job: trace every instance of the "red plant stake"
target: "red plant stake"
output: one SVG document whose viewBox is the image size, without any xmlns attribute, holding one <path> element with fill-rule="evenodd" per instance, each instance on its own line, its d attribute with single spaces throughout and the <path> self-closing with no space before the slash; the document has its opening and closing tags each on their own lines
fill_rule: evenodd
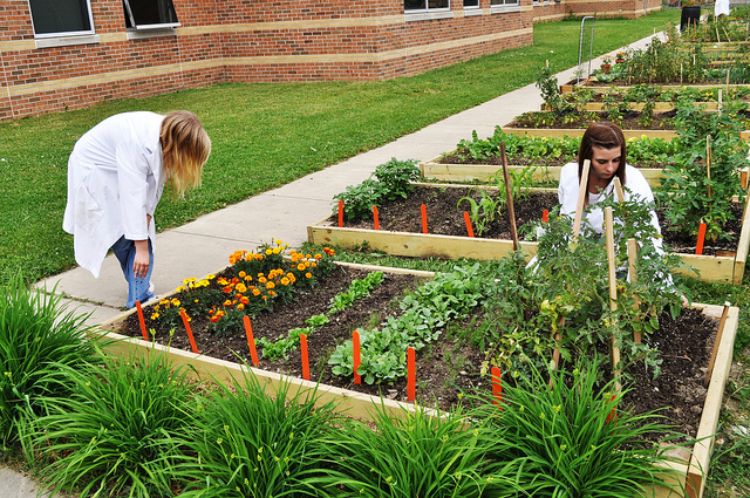
<svg viewBox="0 0 750 498">
<path fill-rule="evenodd" d="M 410 402 L 414 402 L 416 397 L 416 360 L 415 351 L 413 347 L 407 347 L 407 400 Z"/>
<path fill-rule="evenodd" d="M 358 371 L 361 364 L 360 334 L 356 329 L 352 335 L 353 357 L 353 370 L 354 384 L 358 385 L 361 384 L 361 377 Z"/>
<path fill-rule="evenodd" d="M 136 301 L 136 305 L 138 320 L 142 334 L 143 340 L 147 341 L 149 340 L 148 333 L 146 328 L 144 316 L 142 308 L 140 301 Z"/>
<path fill-rule="evenodd" d="M 259 359 L 257 353 L 251 322 L 249 316 L 245 315 L 243 319 L 244 328 L 246 333 L 247 341 L 252 363 L 254 367 L 259 367 Z"/>
<path fill-rule="evenodd" d="M 475 237 L 471 221 L 470 216 L 468 211 L 464 211 L 463 214 L 467 232 L 468 237 L 473 238 Z"/>
<path fill-rule="evenodd" d="M 696 248 L 696 255 L 703 255 L 703 250 L 706 232 L 707 227 L 705 223 L 701 222 L 699 226 L 698 237 Z"/>
<path fill-rule="evenodd" d="M 376 230 L 380 230 L 379 213 L 378 207 L 373 205 L 372 209 L 373 215 L 373 229 Z"/>
<path fill-rule="evenodd" d="M 338 204 L 338 227 L 343 227 L 344 225 L 344 201 L 343 199 L 339 199 Z"/>
<path fill-rule="evenodd" d="M 422 203 L 420 207 L 421 215 L 421 221 L 422 233 L 424 234 L 428 234 L 428 228 L 427 209 L 426 204 Z"/>
<path fill-rule="evenodd" d="M 617 407 L 615 406 L 614 406 L 611 411 L 608 415 L 606 419 L 606 423 L 609 423 L 617 418 L 617 414 L 616 411 Z M 616 395 L 612 395 L 611 399 L 613 402 L 616 398 Z"/>
<path fill-rule="evenodd" d="M 304 380 L 310 380 L 310 375 L 309 360 L 307 338 L 306 334 L 300 334 L 300 344 L 302 367 L 302 376 Z"/>
<path fill-rule="evenodd" d="M 549 210 L 547 209 L 543 209 L 542 216 L 542 222 L 547 223 L 549 222 Z"/>
<path fill-rule="evenodd" d="M 183 307 L 180 310 L 180 314 L 188 337 L 192 352 L 195 353 L 199 353 L 190 324 L 189 319 Z"/>
<path fill-rule="evenodd" d="M 502 403 L 502 391 L 501 374 L 501 370 L 498 366 L 491 367 L 491 375 L 492 389 L 493 397 L 495 398 L 494 403 L 496 405 L 502 410 L 501 401 Z"/>
</svg>

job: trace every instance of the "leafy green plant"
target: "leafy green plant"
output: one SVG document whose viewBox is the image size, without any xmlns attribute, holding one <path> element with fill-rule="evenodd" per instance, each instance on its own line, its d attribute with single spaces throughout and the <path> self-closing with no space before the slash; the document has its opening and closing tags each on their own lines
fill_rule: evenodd
<svg viewBox="0 0 750 498">
<path fill-rule="evenodd" d="M 315 394 L 307 397 L 289 392 L 289 386 L 285 385 L 273 396 L 269 395 L 253 376 L 247 375 L 241 380 L 235 380 L 232 385 L 219 387 L 217 391 L 199 399 L 199 407 L 194 416 L 189 411 L 182 414 L 185 419 L 192 418 L 191 436 L 180 439 L 179 443 L 198 458 L 186 457 L 175 469 L 175 475 L 185 486 L 184 497 L 207 497 L 250 496 L 255 497 L 296 496 L 307 487 L 307 481 L 321 473 L 320 462 L 330 455 L 329 443 L 334 437 L 333 425 L 338 423 L 330 404 L 316 407 Z"/>
<path fill-rule="evenodd" d="M 85 316 L 65 309 L 60 296 L 54 292 L 49 293 L 29 288 L 20 275 L 16 275 L 0 285 L 0 445 L 4 446 L 18 442 L 17 423 L 22 416 L 39 416 L 45 413 L 45 403 L 43 399 L 68 395 L 71 389 L 62 379 L 61 370 L 67 367 L 75 368 L 88 362 L 95 362 L 99 358 L 95 354 L 95 344 L 86 339 Z"/>
<path fill-rule="evenodd" d="M 645 496 L 648 487 L 663 484 L 668 471 L 656 465 L 668 460 L 667 448 L 647 441 L 669 431 L 653 413 L 635 415 L 617 408 L 622 405 L 622 394 L 614 394 L 614 386 L 609 383 L 600 388 L 598 370 L 600 363 L 595 360 L 591 363 L 581 361 L 571 373 L 555 371 L 550 388 L 545 376 L 535 369 L 529 377 L 518 378 L 517 384 L 505 383 L 501 410 L 489 400 L 471 413 L 473 419 L 486 421 L 495 444 L 490 456 L 495 471 L 489 475 L 488 495 L 498 497 L 535 496 L 593 496 L 622 497 Z"/>
<path fill-rule="evenodd" d="M 445 417 L 433 417 L 420 408 L 415 413 L 405 414 L 402 418 L 394 417 L 383 409 L 377 411 L 375 431 L 370 426 L 357 422 L 348 423 L 345 430 L 331 438 L 327 443 L 332 454 L 326 465 L 325 477 L 309 483 L 322 488 L 326 496 L 375 496 L 384 498 L 443 497 L 482 497 L 485 486 L 484 477 L 488 450 L 492 445 L 488 432 L 481 429 L 482 423 L 475 419 L 473 431 L 465 426 L 469 422 L 458 410 Z"/>
<path fill-rule="evenodd" d="M 176 439 L 186 439 L 188 431 L 195 434 L 189 415 L 193 412 L 190 386 L 186 381 L 184 369 L 172 369 L 162 355 L 155 355 L 146 363 L 131 361 L 107 361 L 105 368 L 60 365 L 64 381 L 73 392 L 69 397 L 44 399 L 48 413 L 25 426 L 23 440 L 29 465 L 36 468 L 53 492 L 76 492 L 83 496 L 107 494 L 113 496 L 124 494 L 133 497 L 172 496 L 175 483 L 173 467 L 180 453 Z"/>
<path fill-rule="evenodd" d="M 413 189 L 411 182 L 420 177 L 420 172 L 416 160 L 400 161 L 395 158 L 377 167 L 374 173 L 374 178 L 369 178 L 357 185 L 347 187 L 344 192 L 336 195 L 334 200 L 344 200 L 344 214 L 346 219 L 350 221 L 356 221 L 370 218 L 372 207 L 380 204 L 385 201 L 390 201 L 400 198 L 405 198 Z M 336 203 L 333 210 L 335 216 L 338 208 Z"/>
</svg>

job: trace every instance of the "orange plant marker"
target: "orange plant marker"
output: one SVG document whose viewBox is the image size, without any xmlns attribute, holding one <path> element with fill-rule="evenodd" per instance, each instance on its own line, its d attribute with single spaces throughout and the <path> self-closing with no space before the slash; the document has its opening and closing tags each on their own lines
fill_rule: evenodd
<svg viewBox="0 0 750 498">
<path fill-rule="evenodd" d="M 615 406 L 608 415 L 605 422 L 609 423 L 617 418 L 617 414 L 616 411 L 617 407 Z M 611 400 L 615 400 L 616 396 L 617 395 L 612 395 Z"/>
<path fill-rule="evenodd" d="M 310 375 L 309 360 L 307 338 L 306 334 L 300 334 L 300 344 L 302 367 L 302 376 L 304 380 L 310 380 Z"/>
<path fill-rule="evenodd" d="M 699 226 L 698 237 L 697 241 L 695 255 L 703 255 L 703 250 L 706 232 L 707 227 L 705 223 L 701 222 Z"/>
<path fill-rule="evenodd" d="M 428 234 L 428 228 L 427 209 L 426 204 L 422 203 L 420 207 L 421 215 L 421 221 L 422 233 L 424 234 Z"/>
<path fill-rule="evenodd" d="M 407 347 L 407 400 L 410 402 L 414 402 L 416 397 L 416 362 L 415 351 L 413 347 Z"/>
<path fill-rule="evenodd" d="M 373 215 L 373 229 L 376 230 L 380 230 L 379 213 L 378 207 L 373 205 L 372 209 Z"/>
<path fill-rule="evenodd" d="M 199 353 L 190 324 L 189 320 L 184 308 L 180 308 L 180 314 L 188 337 L 192 352 L 195 353 Z"/>
<path fill-rule="evenodd" d="M 251 322 L 249 316 L 245 315 L 243 318 L 244 329 L 245 329 L 249 351 L 251 356 L 252 363 L 254 367 L 259 367 L 259 359 L 257 353 Z"/>
<path fill-rule="evenodd" d="M 468 237 L 473 238 L 475 237 L 470 217 L 468 211 L 464 211 L 463 214 L 467 232 Z"/>
<path fill-rule="evenodd" d="M 146 328 L 144 315 L 140 301 L 136 301 L 136 305 L 138 320 L 142 334 L 143 340 L 147 341 L 149 340 L 148 333 Z"/>
<path fill-rule="evenodd" d="M 360 336 L 358 330 L 355 330 L 352 335 L 353 357 L 353 370 L 354 384 L 358 385 L 361 384 L 361 377 L 358 371 L 361 364 L 361 359 Z"/>
<path fill-rule="evenodd" d="M 344 225 L 344 201 L 343 199 L 339 199 L 338 204 L 338 227 L 343 227 Z"/>
<path fill-rule="evenodd" d="M 498 405 L 502 411 L 501 401 L 502 403 L 502 392 L 501 373 L 501 369 L 496 366 L 491 368 L 492 390 L 493 396 L 495 399 L 493 404 Z"/>
<path fill-rule="evenodd" d="M 542 222 L 547 223 L 549 222 L 549 210 L 547 209 L 543 209 L 542 216 Z"/>
</svg>

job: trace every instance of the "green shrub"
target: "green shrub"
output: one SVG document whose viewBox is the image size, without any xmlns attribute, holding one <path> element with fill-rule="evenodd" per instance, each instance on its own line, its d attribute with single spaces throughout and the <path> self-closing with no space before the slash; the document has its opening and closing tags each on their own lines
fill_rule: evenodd
<svg viewBox="0 0 750 498">
<path fill-rule="evenodd" d="M 58 295 L 30 289 L 20 276 L 15 276 L 0 287 L 0 444 L 4 446 L 15 443 L 18 437 L 17 422 L 22 415 L 36 416 L 44 412 L 40 397 L 65 396 L 69 390 L 67 385 L 60 380 L 60 366 L 75 367 L 85 362 L 94 360 L 94 345 L 84 338 L 87 328 L 84 324 L 85 317 L 65 310 Z"/>
<path fill-rule="evenodd" d="M 69 398 L 53 398 L 46 401 L 50 413 L 25 426 L 23 438 L 25 450 L 30 466 L 38 468 L 39 473 L 53 492 L 75 492 L 81 495 L 147 497 L 173 495 L 174 483 L 172 469 L 179 451 L 174 438 L 184 439 L 187 430 L 191 428 L 191 389 L 185 381 L 185 370 L 172 370 L 161 356 L 145 363 L 107 361 L 105 367 L 65 368 L 64 374 L 73 392 Z"/>
</svg>

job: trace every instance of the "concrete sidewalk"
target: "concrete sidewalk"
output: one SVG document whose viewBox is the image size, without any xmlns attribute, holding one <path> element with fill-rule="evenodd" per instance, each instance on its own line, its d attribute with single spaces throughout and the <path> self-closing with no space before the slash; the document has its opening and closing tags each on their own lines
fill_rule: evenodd
<svg viewBox="0 0 750 498">
<path fill-rule="evenodd" d="M 153 280 L 158 293 L 175 289 L 187 276 L 201 276 L 226 266 L 229 253 L 239 249 L 251 249 L 264 242 L 279 238 L 295 247 L 306 240 L 306 227 L 323 219 L 331 213 L 333 196 L 346 188 L 367 178 L 377 166 L 392 158 L 428 160 L 452 149 L 460 139 L 469 138 L 473 129 L 481 136 L 491 135 L 496 125 L 505 125 L 521 113 L 539 109 L 542 102 L 538 89 L 532 84 L 445 119 L 376 149 L 364 153 L 288 184 L 203 216 L 192 222 L 159 234 Z M 107 256 L 98 280 L 85 270 L 77 268 L 39 282 L 37 286 L 62 294 L 69 305 L 81 312 L 91 313 L 90 323 L 99 323 L 118 314 L 126 298 L 127 289 L 117 262 L 113 256 Z M 0 497 L 30 498 L 35 496 L 33 482 L 8 469 L 0 469 Z M 575 77 L 575 67 L 557 74 L 558 82 L 567 82 Z M 644 48 L 651 36 L 627 46 L 631 48 Z M 598 67 L 600 58 L 592 62 L 592 68 Z"/>
</svg>

